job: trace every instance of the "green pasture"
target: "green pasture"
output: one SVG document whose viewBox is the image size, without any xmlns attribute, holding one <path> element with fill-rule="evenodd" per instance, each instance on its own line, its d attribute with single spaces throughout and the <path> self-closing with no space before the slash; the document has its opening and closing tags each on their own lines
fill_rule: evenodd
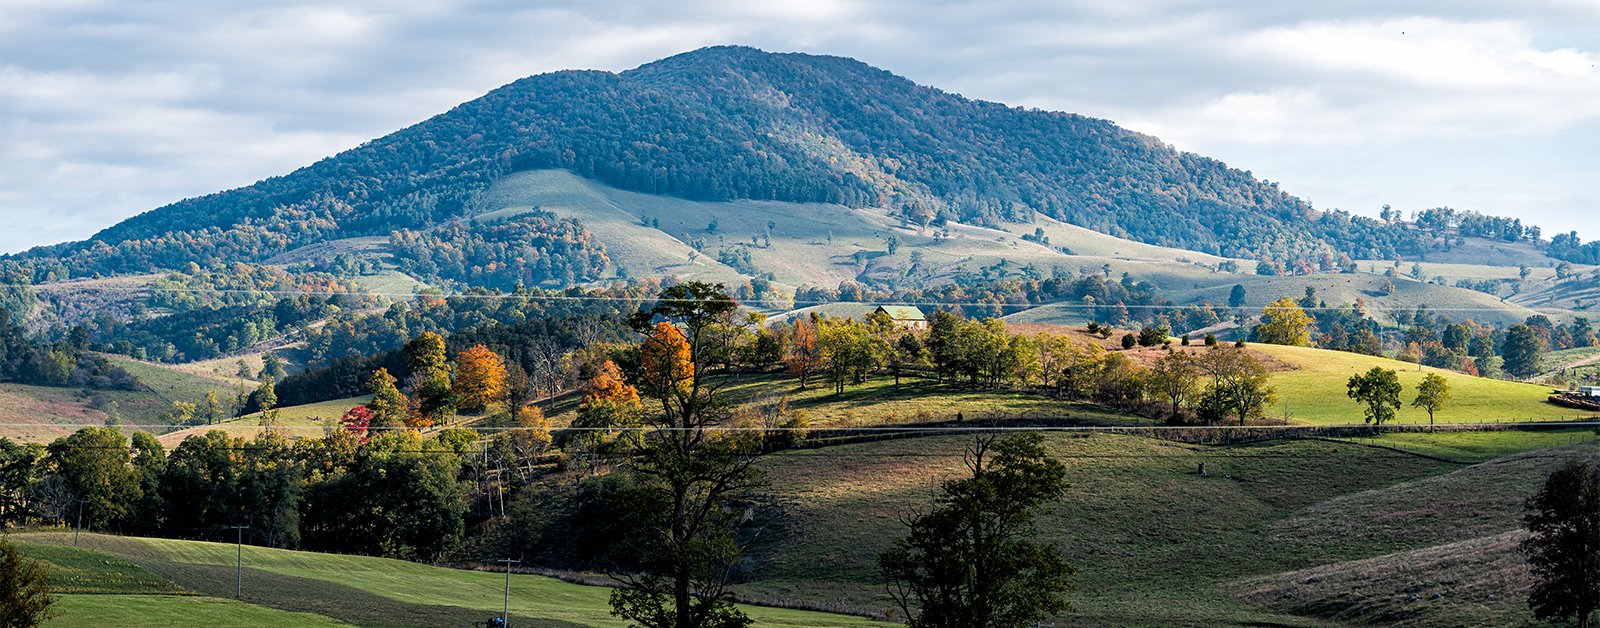
<svg viewBox="0 0 1600 628">
<path fill-rule="evenodd" d="M 350 625 L 328 617 L 308 613 L 284 611 L 234 600 L 209 597 L 185 597 L 175 596 L 67 594 L 58 596 L 58 603 L 54 607 L 55 617 L 45 625 L 51 628 L 99 628 L 109 626 L 121 628 L 162 628 L 191 626 L 197 628 L 258 628 L 265 625 L 280 628 L 319 628 Z"/>
<path fill-rule="evenodd" d="M 1565 446 L 1595 440 L 1595 432 L 1590 428 L 1567 428 L 1569 429 L 1455 432 L 1451 431 L 1427 432 L 1386 433 L 1360 441 L 1458 460 L 1478 460 L 1496 458 L 1531 451 Z"/>
<path fill-rule="evenodd" d="M 1303 347 L 1291 347 L 1258 343 L 1249 346 L 1289 364 L 1296 369 L 1271 373 L 1271 381 L 1277 390 L 1280 402 L 1265 409 L 1266 416 L 1279 419 L 1287 413 L 1292 423 L 1325 424 L 1359 424 L 1364 422 L 1362 407 L 1346 395 L 1349 376 L 1365 372 L 1375 366 L 1396 371 L 1403 387 L 1396 424 L 1428 424 L 1427 412 L 1409 405 L 1417 393 L 1417 385 L 1426 373 L 1439 373 L 1451 383 L 1453 400 L 1434 416 L 1436 423 L 1502 423 L 1585 419 L 1593 414 L 1550 404 L 1546 401 L 1552 390 L 1547 386 L 1468 376 L 1454 372 L 1402 362 L 1385 358 Z"/>
<path fill-rule="evenodd" d="M 1313 441 L 1265 443 L 1253 446 L 1186 448 L 1132 436 L 1049 434 L 1048 450 L 1066 464 L 1072 488 L 1040 521 L 1041 534 L 1064 550 L 1078 571 L 1072 600 L 1080 613 L 1055 621 L 1088 626 L 1250 625 L 1313 626 L 1316 621 L 1265 610 L 1227 594 L 1221 587 L 1234 579 L 1377 554 L 1392 539 L 1367 539 L 1353 545 L 1332 537 L 1288 548 L 1266 532 L 1270 523 L 1327 500 L 1446 473 L 1457 466 L 1385 450 Z M 763 463 L 774 483 L 770 492 L 784 513 L 771 522 L 753 554 L 759 576 L 749 587 L 779 596 L 804 591 L 823 592 L 863 605 L 888 605 L 873 561 L 903 530 L 899 517 L 929 508 L 938 482 L 966 473 L 961 452 L 973 437 L 947 436 L 792 451 L 772 456 Z M 1208 477 L 1194 474 L 1200 462 L 1208 464 Z"/>
<path fill-rule="evenodd" d="M 17 536 L 28 540 L 29 551 L 39 553 L 55 567 L 54 555 L 102 554 L 120 565 L 135 564 L 188 584 L 210 597 L 176 597 L 171 595 L 111 596 L 62 595 L 61 615 L 52 626 L 157 626 L 268 625 L 453 626 L 498 615 L 505 600 L 505 573 L 452 569 L 381 558 L 313 553 L 249 546 L 241 548 L 231 544 L 159 539 L 131 539 L 85 534 L 83 545 L 103 547 L 102 551 L 49 547 L 72 544 L 68 533 L 31 533 Z M 609 616 L 609 588 L 570 584 L 554 578 L 519 573 L 510 575 L 510 612 L 513 625 L 622 627 L 626 623 Z M 762 607 L 743 607 L 762 626 L 853 626 L 882 625 L 859 617 Z M 216 599 L 233 595 L 236 585 L 236 560 L 243 556 L 242 603 Z M 101 604 L 100 599 L 114 599 L 115 604 Z"/>
</svg>

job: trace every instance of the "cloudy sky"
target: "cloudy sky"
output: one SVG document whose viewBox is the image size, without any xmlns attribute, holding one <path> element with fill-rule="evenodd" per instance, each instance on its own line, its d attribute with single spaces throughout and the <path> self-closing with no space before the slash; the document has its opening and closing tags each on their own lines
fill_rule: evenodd
<svg viewBox="0 0 1600 628">
<path fill-rule="evenodd" d="M 463 1 L 321 0 L 306 3 L 193 0 L 0 0 L 0 253 L 84 237 L 121 219 L 180 199 L 250 184 L 409 125 L 523 76 L 570 68 L 619 71 L 683 51 L 719 44 L 848 56 L 966 97 L 1102 117 L 1277 182 L 1317 206 L 1375 215 L 1385 202 L 1408 212 L 1442 205 L 1522 218 L 1553 232 L 1575 230 L 1587 240 L 1600 234 L 1600 0 L 1225 2 L 1170 0 L 915 2 L 900 0 Z"/>
</svg>

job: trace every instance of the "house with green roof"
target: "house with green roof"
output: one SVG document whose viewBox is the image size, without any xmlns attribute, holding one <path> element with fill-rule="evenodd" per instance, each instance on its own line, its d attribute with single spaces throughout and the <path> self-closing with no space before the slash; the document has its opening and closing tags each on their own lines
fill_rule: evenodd
<svg viewBox="0 0 1600 628">
<path fill-rule="evenodd" d="M 873 313 L 881 312 L 886 314 L 893 320 L 896 325 L 907 328 L 920 330 L 926 328 L 928 324 L 926 317 L 919 308 L 912 306 L 879 306 Z"/>
</svg>

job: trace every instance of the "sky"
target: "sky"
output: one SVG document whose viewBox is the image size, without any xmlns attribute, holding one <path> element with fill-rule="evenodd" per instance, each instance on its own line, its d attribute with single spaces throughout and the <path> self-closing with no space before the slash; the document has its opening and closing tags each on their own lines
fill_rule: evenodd
<svg viewBox="0 0 1600 628">
<path fill-rule="evenodd" d="M 521 77 L 565 69 L 623 70 L 707 45 L 740 44 L 765 50 L 849 56 L 924 84 L 972 98 L 1098 117 L 1253 173 L 1322 208 L 1375 216 L 1386 203 L 1406 213 L 1439 206 L 1519 217 L 1550 234 L 1575 230 L 1587 241 L 1600 232 L 1600 0 L 1209 2 L 1174 0 L 955 1 L 853 0 L 506 1 L 278 0 L 270 2 L 195 0 L 0 0 L 0 253 L 83 238 L 122 219 L 186 198 L 252 184 L 418 122 Z"/>
</svg>

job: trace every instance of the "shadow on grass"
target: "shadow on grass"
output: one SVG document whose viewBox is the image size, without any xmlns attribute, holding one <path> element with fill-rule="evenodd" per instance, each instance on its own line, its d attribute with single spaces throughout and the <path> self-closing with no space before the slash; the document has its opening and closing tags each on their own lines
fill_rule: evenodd
<svg viewBox="0 0 1600 628">
<path fill-rule="evenodd" d="M 415 604 L 385 598 L 350 586 L 323 580 L 284 575 L 255 569 L 244 569 L 242 602 L 285 611 L 312 613 L 353 625 L 375 627 L 470 626 L 475 622 L 482 622 L 499 613 L 456 606 Z M 143 565 L 148 569 L 184 587 L 211 597 L 230 598 L 235 594 L 238 571 L 233 567 L 154 561 Z M 579 628 L 580 624 L 543 618 L 514 615 L 509 618 L 512 625 L 557 628 Z"/>
</svg>

